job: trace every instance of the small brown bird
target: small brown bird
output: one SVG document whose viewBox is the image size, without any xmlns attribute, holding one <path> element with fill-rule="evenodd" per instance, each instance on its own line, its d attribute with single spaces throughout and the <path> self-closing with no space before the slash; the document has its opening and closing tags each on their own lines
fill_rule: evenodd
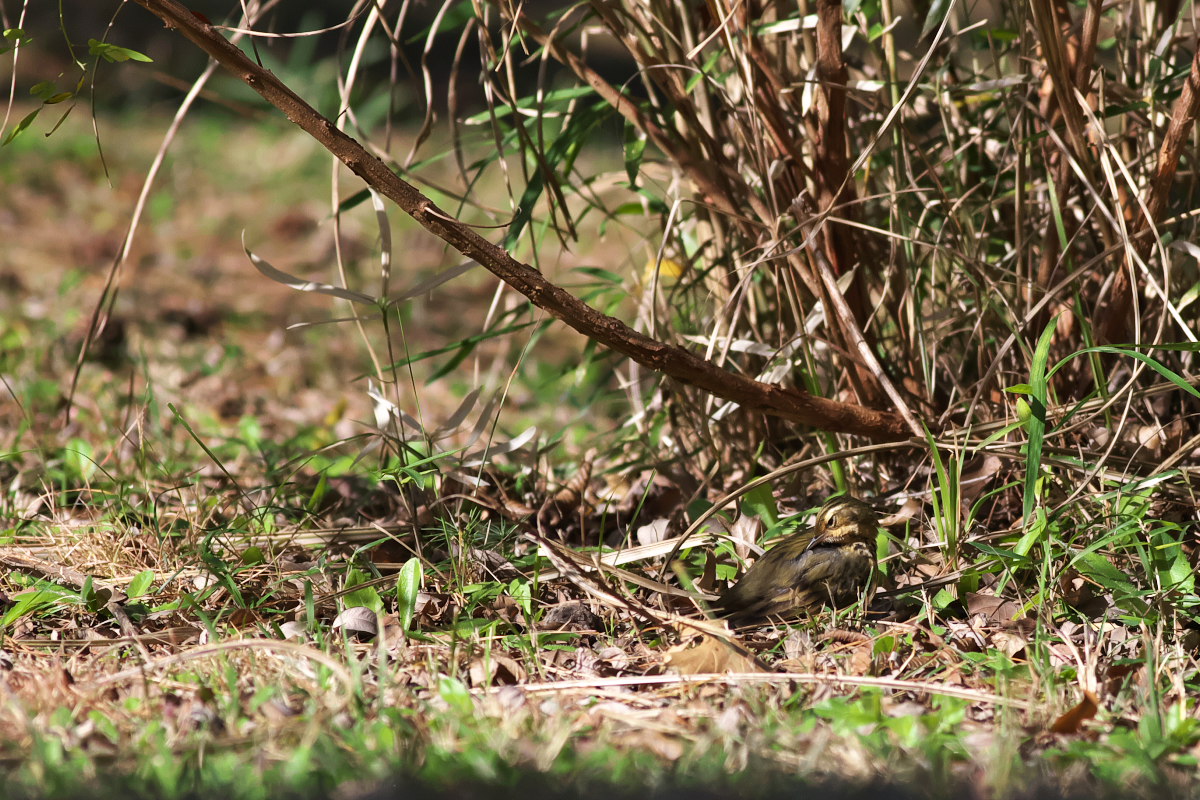
<svg viewBox="0 0 1200 800">
<path fill-rule="evenodd" d="M 857 599 L 864 589 L 875 567 L 874 540 L 876 533 L 876 515 L 867 504 L 849 495 L 829 498 L 818 513 L 812 530 L 790 536 L 767 552 L 714 604 L 719 613 L 737 624 L 778 616 L 817 604 L 844 606 Z"/>
</svg>

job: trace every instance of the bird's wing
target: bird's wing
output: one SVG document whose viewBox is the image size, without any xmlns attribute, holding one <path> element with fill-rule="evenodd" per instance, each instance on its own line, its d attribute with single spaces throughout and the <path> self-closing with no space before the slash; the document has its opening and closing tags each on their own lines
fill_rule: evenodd
<svg viewBox="0 0 1200 800">
<path fill-rule="evenodd" d="M 734 620 L 758 618 L 784 614 L 792 610 L 828 600 L 823 582 L 835 573 L 840 560 L 838 552 L 834 548 L 817 546 L 793 556 L 777 548 L 769 551 L 754 567 L 758 574 L 772 576 L 769 584 L 754 580 L 744 580 L 733 587 L 721 600 L 720 608 Z"/>
</svg>

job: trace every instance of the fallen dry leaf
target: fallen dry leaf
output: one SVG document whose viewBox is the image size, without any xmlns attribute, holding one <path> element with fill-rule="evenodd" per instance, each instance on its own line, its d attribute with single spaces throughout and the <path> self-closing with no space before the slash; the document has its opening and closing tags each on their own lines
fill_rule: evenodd
<svg viewBox="0 0 1200 800">
<path fill-rule="evenodd" d="M 578 601 L 562 603 L 549 607 L 542 620 L 542 626 L 545 630 L 598 632 L 603 629 L 603 620 L 583 603 Z"/>
<path fill-rule="evenodd" d="M 977 455 L 964 466 L 964 470 L 959 480 L 963 493 L 962 500 L 964 507 L 969 508 L 978 498 L 991 479 L 999 472 L 1003 462 L 1000 458 L 993 454 L 987 453 L 981 455 Z"/>
<path fill-rule="evenodd" d="M 647 524 L 641 526 L 637 528 L 635 536 L 639 545 L 645 546 L 654 544 L 662 541 L 666 538 L 670 531 L 670 520 L 666 518 L 658 518 Z"/>
<path fill-rule="evenodd" d="M 1022 616 L 1022 606 L 1014 601 L 989 594 L 971 592 L 966 595 L 965 600 L 969 614 L 973 616 L 981 615 L 986 623 L 995 624 L 1009 624 Z"/>
<path fill-rule="evenodd" d="M 332 629 L 344 628 L 353 635 L 361 640 L 373 638 L 378 633 L 378 623 L 375 611 L 366 607 L 357 606 L 347 608 L 336 616 L 331 625 Z"/>
<path fill-rule="evenodd" d="M 1011 657 L 1015 656 L 1026 648 L 1028 641 L 1019 631 L 1013 631 L 1002 630 L 994 632 L 991 636 L 991 643 L 993 647 Z"/>
<path fill-rule="evenodd" d="M 1083 699 L 1074 707 L 1059 717 L 1050 727 L 1050 732 L 1062 734 L 1074 734 L 1079 732 L 1084 724 L 1095 716 L 1098 709 L 1098 699 L 1094 693 L 1085 689 L 1083 693 Z"/>
<path fill-rule="evenodd" d="M 474 659 L 469 668 L 469 674 L 473 686 L 506 685 L 515 685 L 525 682 L 528 677 L 526 670 L 515 660 L 507 656 L 492 652 L 487 657 Z"/>
<path fill-rule="evenodd" d="M 732 642 L 705 634 L 700 634 L 698 643 L 686 642 L 670 649 L 666 655 L 668 668 L 682 675 L 720 673 L 767 672 L 750 652 Z"/>
</svg>

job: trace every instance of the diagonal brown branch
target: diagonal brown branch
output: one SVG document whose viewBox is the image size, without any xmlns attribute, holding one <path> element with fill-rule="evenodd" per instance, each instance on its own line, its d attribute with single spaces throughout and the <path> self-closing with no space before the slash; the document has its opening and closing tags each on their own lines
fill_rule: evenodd
<svg viewBox="0 0 1200 800">
<path fill-rule="evenodd" d="M 909 433 L 899 415 L 830 400 L 793 388 L 765 384 L 725 370 L 687 350 L 644 336 L 619 320 L 596 311 L 467 226 L 452 218 L 313 108 L 270 73 L 250 60 L 212 27 L 174 0 L 136 0 L 248 85 L 331 152 L 366 183 L 390 199 L 432 233 L 492 272 L 536 305 L 584 335 L 656 371 L 752 409 L 830 431 L 856 433 L 883 440 L 904 439 Z"/>
</svg>

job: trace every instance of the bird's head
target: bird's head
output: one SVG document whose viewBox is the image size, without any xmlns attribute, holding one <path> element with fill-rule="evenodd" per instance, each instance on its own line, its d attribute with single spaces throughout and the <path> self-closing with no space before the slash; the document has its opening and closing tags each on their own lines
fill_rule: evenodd
<svg viewBox="0 0 1200 800">
<path fill-rule="evenodd" d="M 835 544 L 845 542 L 857 541 L 871 542 L 876 534 L 877 516 L 871 507 L 862 501 L 850 496 L 843 495 L 828 499 L 817 515 L 814 527 L 816 541 Z"/>
</svg>

